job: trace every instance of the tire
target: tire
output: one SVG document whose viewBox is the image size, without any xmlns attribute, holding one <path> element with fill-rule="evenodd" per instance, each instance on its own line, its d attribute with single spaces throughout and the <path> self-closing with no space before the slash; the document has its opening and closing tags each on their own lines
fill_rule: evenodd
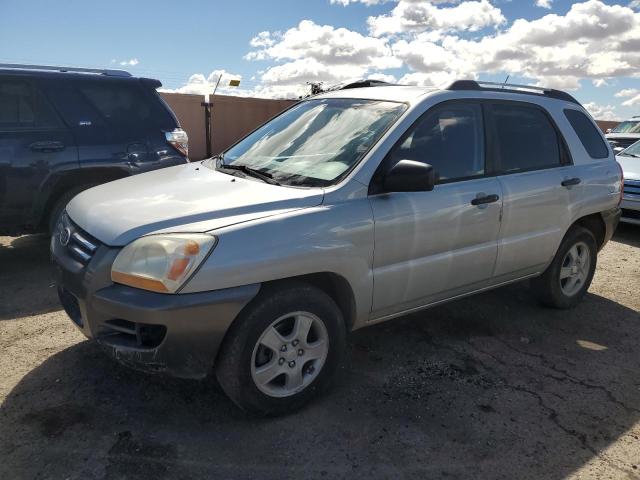
<svg viewBox="0 0 640 480">
<path fill-rule="evenodd" d="M 215 369 L 217 380 L 228 397 L 242 409 L 252 414 L 264 416 L 280 415 L 292 412 L 300 408 L 328 387 L 341 363 L 346 343 L 346 331 L 342 313 L 334 301 L 326 294 L 317 288 L 301 282 L 289 282 L 276 286 L 263 287 L 258 296 L 243 311 L 230 328 L 223 343 Z M 305 330 L 305 325 L 310 325 L 307 336 L 295 334 L 295 327 Z M 282 345 L 286 345 L 286 351 L 282 351 Z M 275 348 L 266 347 L 267 342 Z M 321 342 L 326 339 L 327 345 Z"/>
<path fill-rule="evenodd" d="M 551 264 L 541 276 L 533 279 L 531 283 L 535 294 L 543 305 L 553 308 L 562 309 L 572 308 L 580 302 L 586 293 L 592 281 L 597 262 L 597 254 L 598 250 L 596 240 L 592 232 L 579 226 L 572 226 L 565 236 Z M 584 258 L 588 258 L 588 265 L 586 265 Z M 575 258 L 581 259 L 576 263 Z"/>
<path fill-rule="evenodd" d="M 83 186 L 73 188 L 63 193 L 55 202 L 49 213 L 49 216 L 47 222 L 48 231 L 49 235 L 53 235 L 53 234 L 61 216 L 67 205 L 74 197 L 83 191 L 96 185 L 85 185 Z"/>
</svg>

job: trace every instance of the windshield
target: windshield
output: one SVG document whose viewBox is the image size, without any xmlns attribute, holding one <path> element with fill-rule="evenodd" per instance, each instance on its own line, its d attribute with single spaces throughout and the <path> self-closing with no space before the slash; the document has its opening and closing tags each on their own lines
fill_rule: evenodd
<svg viewBox="0 0 640 480">
<path fill-rule="evenodd" d="M 281 184 L 305 186 L 327 186 L 336 182 L 356 165 L 366 153 L 405 110 L 405 104 L 393 102 L 356 99 L 316 99 L 302 102 L 261 127 L 225 152 L 220 163 L 236 166 L 245 166 L 264 174 Z"/>
<path fill-rule="evenodd" d="M 611 133 L 640 133 L 640 121 L 624 121 L 617 126 L 611 130 Z"/>
<path fill-rule="evenodd" d="M 626 149 L 622 151 L 619 155 L 627 156 L 640 157 L 640 141 L 635 143 Z"/>
</svg>

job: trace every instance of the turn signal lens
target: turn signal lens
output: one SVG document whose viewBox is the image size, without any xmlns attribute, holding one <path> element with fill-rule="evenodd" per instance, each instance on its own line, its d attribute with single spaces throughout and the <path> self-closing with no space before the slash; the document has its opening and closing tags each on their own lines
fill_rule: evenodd
<svg viewBox="0 0 640 480">
<path fill-rule="evenodd" d="M 138 239 L 123 248 L 116 258 L 112 267 L 111 278 L 113 282 L 151 291 L 163 293 L 175 293 L 184 283 L 203 261 L 216 243 L 215 237 L 205 234 L 171 234 L 167 235 L 152 235 Z"/>
</svg>

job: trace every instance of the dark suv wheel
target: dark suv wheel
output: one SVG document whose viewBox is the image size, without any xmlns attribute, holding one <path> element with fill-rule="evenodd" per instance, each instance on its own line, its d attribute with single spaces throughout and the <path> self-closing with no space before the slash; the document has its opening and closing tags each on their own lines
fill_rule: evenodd
<svg viewBox="0 0 640 480">
<path fill-rule="evenodd" d="M 597 259 L 597 244 L 594 236 L 590 230 L 574 225 L 565 236 L 551 264 L 541 276 L 532 280 L 532 286 L 536 295 L 542 304 L 550 307 L 564 309 L 573 307 L 584 297 L 591 283 L 595 271 Z"/>
<path fill-rule="evenodd" d="M 47 223 L 48 233 L 52 236 L 61 216 L 67 205 L 74 197 L 83 191 L 88 189 L 98 184 L 91 184 L 73 188 L 63 193 L 56 201 L 50 211 Z"/>
<path fill-rule="evenodd" d="M 341 311 L 330 297 L 320 290 L 307 284 L 290 282 L 277 287 L 266 287 L 242 313 L 231 328 L 224 342 L 216 367 L 216 375 L 223 390 L 239 406 L 252 414 L 273 415 L 287 413 L 298 409 L 327 387 L 340 363 L 345 346 L 346 331 Z"/>
</svg>

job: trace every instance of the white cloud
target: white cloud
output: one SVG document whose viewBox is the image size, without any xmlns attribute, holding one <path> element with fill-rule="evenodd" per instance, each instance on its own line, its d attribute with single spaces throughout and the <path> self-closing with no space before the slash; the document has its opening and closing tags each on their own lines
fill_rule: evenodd
<svg viewBox="0 0 640 480">
<path fill-rule="evenodd" d="M 554 0 L 536 0 L 536 1 L 535 5 L 539 7 L 547 9 L 551 9 L 552 7 L 552 1 Z"/>
<path fill-rule="evenodd" d="M 629 3 L 629 7 L 636 8 L 640 8 L 640 0 L 633 0 Z"/>
<path fill-rule="evenodd" d="M 629 98 L 622 103 L 623 106 L 632 107 L 630 106 L 640 105 L 640 89 L 632 88 L 628 89 L 624 89 L 616 93 L 614 97 L 623 98 Z"/>
<path fill-rule="evenodd" d="M 237 88 L 228 86 L 230 80 L 241 80 L 241 76 L 227 72 L 226 70 L 215 70 L 207 76 L 200 73 L 192 74 L 184 85 L 175 89 L 171 89 L 163 88 L 159 90 L 172 93 L 196 94 L 203 95 L 208 94 L 212 94 L 218 80 L 220 77 L 220 83 L 216 94 L 221 94 L 238 95 L 239 90 Z"/>
<path fill-rule="evenodd" d="M 640 70 L 640 13 L 634 13 L 631 9 L 617 5 L 607 5 L 598 0 L 589 0 L 582 3 L 574 4 L 566 15 L 549 14 L 535 20 L 517 19 L 507 30 L 475 39 L 463 38 L 452 34 L 435 36 L 433 32 L 414 35 L 408 40 L 402 39 L 392 44 L 393 53 L 413 71 L 433 76 L 436 71 L 462 77 L 484 73 L 504 73 L 535 79 L 537 83 L 558 88 L 575 89 L 580 87 L 580 80 L 584 78 L 597 79 L 637 75 Z"/>
<path fill-rule="evenodd" d="M 343 28 L 338 28 L 328 25 L 319 25 L 310 20 L 303 20 L 298 25 L 281 34 L 266 32 L 261 32 L 262 37 L 270 39 L 270 45 L 260 49 L 250 52 L 245 58 L 250 60 L 255 59 L 294 60 L 311 59 L 327 64 L 338 65 L 356 65 L 364 67 L 369 66 L 376 68 L 400 67 L 400 63 L 393 57 L 387 40 L 365 36 L 359 33 Z"/>
<path fill-rule="evenodd" d="M 255 80 L 247 82 L 252 88 L 241 90 L 230 90 L 231 94 L 248 92 L 262 96 L 292 96 L 307 92 L 306 81 L 323 82 L 327 85 L 355 78 L 398 79 L 398 82 L 430 86 L 443 86 L 459 78 L 478 78 L 487 74 L 502 75 L 523 78 L 532 84 L 574 90 L 587 81 L 598 87 L 610 87 L 618 77 L 640 78 L 640 14 L 628 6 L 607 4 L 600 0 L 587 0 L 572 4 L 565 14 L 547 13 L 536 19 L 516 19 L 508 25 L 500 9 L 488 0 L 388 0 L 388 14 L 368 18 L 370 34 L 304 20 L 286 31 L 265 31 L 257 33 L 250 42 L 251 48 L 245 59 L 270 61 L 269 66 L 255 73 Z M 203 85 L 211 83 L 208 77 L 200 74 L 180 88 L 184 91 L 203 91 Z M 607 102 L 600 101 L 601 105 L 590 102 L 592 109 L 600 114 L 600 118 L 615 116 L 615 109 Z M 332 0 L 339 5 L 386 3 L 382 0 Z M 626 106 L 640 105 L 639 92 L 622 97 Z"/>
<path fill-rule="evenodd" d="M 136 58 L 130 58 L 132 59 L 120 61 L 119 64 L 122 66 L 135 66 L 139 64 L 139 60 Z"/>
<path fill-rule="evenodd" d="M 257 48 L 264 47 L 270 47 L 275 43 L 275 39 L 272 38 L 271 32 L 267 31 L 262 31 L 256 36 L 250 40 L 250 45 Z"/>
<path fill-rule="evenodd" d="M 478 0 L 466 1 L 454 6 L 437 7 L 434 2 L 410 0 L 400 0 L 397 6 L 392 10 L 390 14 L 373 17 L 369 17 L 368 22 L 371 33 L 375 36 L 405 32 L 418 32 L 430 30 L 460 31 L 465 30 L 473 32 L 488 27 L 496 27 L 506 22 L 505 18 L 500 9 L 494 6 L 487 0 Z"/>
<path fill-rule="evenodd" d="M 617 120 L 621 117 L 615 113 L 615 107 L 611 105 L 600 105 L 594 102 L 583 103 L 584 108 L 596 119 L 599 120 Z"/>
<path fill-rule="evenodd" d="M 629 97 L 636 96 L 634 95 L 640 94 L 640 90 L 633 88 L 627 88 L 629 89 L 624 89 L 616 93 L 615 96 L 620 98 Z"/>
</svg>

